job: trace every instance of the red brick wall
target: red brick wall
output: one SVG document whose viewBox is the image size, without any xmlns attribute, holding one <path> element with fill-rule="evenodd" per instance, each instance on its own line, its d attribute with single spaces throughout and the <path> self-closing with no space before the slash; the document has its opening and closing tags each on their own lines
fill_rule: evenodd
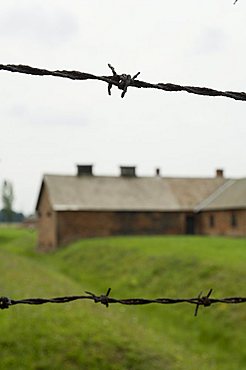
<svg viewBox="0 0 246 370">
<path fill-rule="evenodd" d="M 233 211 L 230 210 L 226 211 L 211 211 L 201 212 L 198 216 L 198 233 L 208 235 L 217 235 L 240 236 L 246 236 L 246 210 L 237 210 Z M 236 225 L 232 226 L 232 217 L 234 217 L 236 221 Z M 214 225 L 210 225 L 212 216 L 214 221 Z"/>
<path fill-rule="evenodd" d="M 38 210 L 38 220 L 37 224 L 38 228 L 38 249 L 43 251 L 55 249 L 57 245 L 56 226 L 56 213 L 52 209 L 50 203 L 48 194 L 45 185 L 42 190 L 42 194 L 39 205 Z"/>
<path fill-rule="evenodd" d="M 127 212 L 93 211 L 64 211 L 56 212 L 52 211 L 47 191 L 44 185 L 40 201 L 38 211 L 39 216 L 38 221 L 38 228 L 39 232 L 38 239 L 38 248 L 43 251 L 55 249 L 56 247 L 84 237 L 96 237 L 116 235 L 128 235 L 175 234 L 185 234 L 187 230 L 187 216 L 194 216 L 195 225 L 194 230 L 195 234 L 213 235 L 246 236 L 246 210 L 202 212 L 196 215 L 192 213 L 178 212 Z M 234 215 L 234 222 L 236 219 L 236 225 L 232 226 L 232 215 Z M 214 224 L 211 226 L 211 216 L 213 216 Z"/>
<path fill-rule="evenodd" d="M 185 232 L 184 227 L 184 214 L 172 212 L 167 213 L 159 212 L 123 212 L 85 211 L 83 212 L 79 211 L 75 212 L 67 211 L 58 212 L 57 217 L 58 244 L 62 245 L 74 240 L 84 237 L 106 236 L 115 235 L 152 234 L 181 234 Z"/>
</svg>

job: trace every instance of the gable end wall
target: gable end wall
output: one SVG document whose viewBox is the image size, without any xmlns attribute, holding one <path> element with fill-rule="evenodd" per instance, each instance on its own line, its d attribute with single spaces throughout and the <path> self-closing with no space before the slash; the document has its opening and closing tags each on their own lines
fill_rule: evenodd
<svg viewBox="0 0 246 370">
<path fill-rule="evenodd" d="M 38 250 L 43 251 L 51 250 L 56 248 L 57 246 L 56 220 L 56 212 L 53 211 L 49 198 L 46 185 L 43 184 L 38 205 L 37 213 L 38 215 Z"/>
</svg>

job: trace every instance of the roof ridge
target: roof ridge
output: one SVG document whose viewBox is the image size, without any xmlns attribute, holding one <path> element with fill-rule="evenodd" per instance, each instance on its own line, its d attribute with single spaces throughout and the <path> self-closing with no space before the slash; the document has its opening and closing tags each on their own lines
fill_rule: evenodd
<svg viewBox="0 0 246 370">
<path fill-rule="evenodd" d="M 198 212 L 200 211 L 211 203 L 220 196 L 223 192 L 234 184 L 237 180 L 235 179 L 229 179 L 215 190 L 215 191 L 206 198 L 199 203 L 194 208 L 194 212 Z"/>
<path fill-rule="evenodd" d="M 146 175 L 138 175 L 132 178 L 139 179 L 148 179 L 169 180 L 202 180 L 209 180 L 214 181 L 218 179 L 216 177 L 212 177 L 204 176 L 206 177 L 192 176 L 166 176 Z M 43 177 L 62 177 L 83 178 L 112 178 L 118 179 L 121 178 L 129 178 L 118 175 L 111 174 L 98 174 L 78 176 L 73 174 L 44 173 Z M 237 180 L 242 180 L 245 178 L 240 178 L 238 179 L 234 179 Z M 227 178 L 226 181 L 231 179 Z"/>
</svg>

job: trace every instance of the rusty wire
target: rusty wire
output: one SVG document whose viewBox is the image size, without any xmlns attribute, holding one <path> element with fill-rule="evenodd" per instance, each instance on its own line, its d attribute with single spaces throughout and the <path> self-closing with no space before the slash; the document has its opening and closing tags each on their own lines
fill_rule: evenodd
<svg viewBox="0 0 246 370">
<path fill-rule="evenodd" d="M 125 95 L 128 87 L 143 88 L 148 88 L 162 90 L 169 92 L 176 92 L 185 91 L 193 94 L 209 96 L 221 96 L 231 98 L 237 100 L 246 101 L 246 92 L 222 91 L 204 87 L 186 86 L 170 83 L 150 83 L 142 81 L 136 79 L 141 72 L 136 73 L 132 78 L 130 74 L 117 74 L 114 68 L 109 63 L 108 65 L 114 75 L 110 76 L 97 76 L 93 74 L 83 72 L 62 70 L 51 71 L 44 69 L 36 68 L 25 65 L 14 65 L 10 64 L 6 65 L 0 64 L 0 70 L 1 70 L 39 76 L 50 76 L 66 78 L 74 80 L 99 80 L 108 83 L 108 94 L 111 95 L 111 89 L 113 85 L 124 91 L 121 94 L 122 99 Z"/>
<path fill-rule="evenodd" d="M 208 307 L 216 303 L 233 304 L 246 303 L 246 297 L 234 297 L 215 299 L 217 298 L 211 298 L 212 289 L 210 289 L 207 295 L 203 296 L 201 291 L 198 296 L 193 298 L 161 298 L 153 299 L 139 298 L 117 299 L 113 298 L 109 296 L 111 289 L 110 287 L 106 294 L 98 296 L 93 293 L 86 291 L 84 292 L 88 295 L 74 296 L 69 296 L 46 299 L 47 298 L 32 298 L 17 300 L 12 299 L 5 297 L 0 297 L 0 309 L 6 309 L 10 307 L 18 304 L 39 305 L 47 303 L 66 303 L 78 300 L 92 300 L 96 303 L 101 303 L 107 307 L 111 304 L 116 303 L 126 305 L 134 305 L 159 304 L 170 304 L 187 303 L 195 305 L 195 309 L 194 316 L 197 316 L 199 307 L 201 306 Z"/>
<path fill-rule="evenodd" d="M 130 74 L 124 74 L 118 75 L 113 67 L 109 63 L 108 65 L 112 72 L 113 76 L 98 76 L 88 73 L 76 71 L 50 71 L 23 65 L 6 65 L 0 64 L 0 70 L 42 76 L 48 75 L 76 80 L 99 80 L 108 83 L 108 94 L 111 95 L 111 90 L 113 85 L 118 87 L 122 92 L 121 97 L 124 97 L 129 86 L 140 88 L 152 88 L 167 91 L 184 91 L 194 94 L 212 96 L 222 96 L 231 98 L 238 100 L 246 101 L 246 93 L 242 92 L 222 91 L 201 87 L 184 86 L 168 83 L 160 83 L 154 84 L 136 80 L 140 72 L 136 73 L 132 78 Z M 5 309 L 18 304 L 39 305 L 47 303 L 65 303 L 77 300 L 92 300 L 96 303 L 101 303 L 107 307 L 113 303 L 117 303 L 125 305 L 141 305 L 157 303 L 158 304 L 168 304 L 187 303 L 196 305 L 194 314 L 196 317 L 200 306 L 208 307 L 215 303 L 236 304 L 246 302 L 246 297 L 233 297 L 217 299 L 211 297 L 212 290 L 211 288 L 206 296 L 202 296 L 202 291 L 196 298 L 164 298 L 150 299 L 140 298 L 116 299 L 108 296 L 112 288 L 109 288 L 106 294 L 98 296 L 93 293 L 86 291 L 87 295 L 77 296 L 69 296 L 52 298 L 48 299 L 44 298 L 31 298 L 18 300 L 14 300 L 7 297 L 0 297 L 0 309 Z"/>
</svg>

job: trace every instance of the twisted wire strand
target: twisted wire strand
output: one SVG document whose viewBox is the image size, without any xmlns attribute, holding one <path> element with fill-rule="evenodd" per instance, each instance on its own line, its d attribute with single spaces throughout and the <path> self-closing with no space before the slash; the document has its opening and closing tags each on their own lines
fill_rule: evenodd
<svg viewBox="0 0 246 370">
<path fill-rule="evenodd" d="M 138 298 L 117 299 L 109 296 L 111 289 L 110 287 L 106 293 L 98 296 L 93 293 L 86 291 L 86 295 L 67 296 L 63 297 L 49 298 L 32 298 L 16 300 L 5 297 L 0 297 L 0 309 L 6 309 L 10 307 L 18 304 L 39 305 L 50 303 L 66 303 L 78 300 L 92 300 L 96 303 L 100 303 L 108 307 L 109 305 L 114 303 L 126 305 L 135 305 L 158 304 L 170 304 L 187 303 L 196 305 L 195 312 L 195 316 L 197 316 L 199 307 L 201 306 L 208 307 L 216 303 L 233 304 L 246 303 L 246 297 L 239 297 L 215 298 L 211 298 L 212 289 L 211 288 L 207 295 L 202 296 L 202 291 L 197 297 L 191 298 L 158 298 L 154 299 Z"/>
<path fill-rule="evenodd" d="M 105 82 L 108 84 L 108 94 L 111 95 L 111 89 L 113 85 L 124 91 L 121 94 L 122 99 L 125 95 L 128 87 L 143 88 L 148 88 L 162 90 L 168 92 L 177 92 L 184 91 L 193 94 L 208 96 L 220 96 L 242 101 L 246 101 L 246 92 L 224 91 L 216 90 L 211 88 L 192 86 L 186 86 L 170 83 L 150 83 L 135 79 L 141 73 L 139 72 L 132 77 L 128 74 L 117 74 L 114 69 L 110 64 L 108 65 L 114 75 L 110 76 L 99 76 L 89 73 L 77 71 L 58 70 L 54 71 L 47 70 L 24 65 L 16 65 L 10 64 L 6 65 L 0 64 L 0 70 L 25 74 L 39 76 L 50 76 L 66 78 L 74 80 L 97 80 Z"/>
</svg>

